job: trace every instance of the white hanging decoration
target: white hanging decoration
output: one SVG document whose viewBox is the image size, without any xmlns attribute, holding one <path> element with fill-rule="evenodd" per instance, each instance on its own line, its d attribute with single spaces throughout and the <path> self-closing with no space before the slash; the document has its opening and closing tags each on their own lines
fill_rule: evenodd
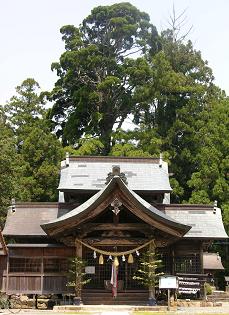
<svg viewBox="0 0 229 315">
<path fill-rule="evenodd" d="M 95 250 L 93 253 L 94 260 L 95 258 L 96 260 L 97 255 Z"/>
<path fill-rule="evenodd" d="M 109 254 L 108 260 L 112 260 L 112 256 L 110 255 Z"/>
<path fill-rule="evenodd" d="M 122 257 L 122 261 L 125 262 L 125 259 L 126 261 L 124 254 Z"/>
<path fill-rule="evenodd" d="M 136 250 L 136 255 L 139 256 L 140 254 L 138 250 Z"/>
</svg>

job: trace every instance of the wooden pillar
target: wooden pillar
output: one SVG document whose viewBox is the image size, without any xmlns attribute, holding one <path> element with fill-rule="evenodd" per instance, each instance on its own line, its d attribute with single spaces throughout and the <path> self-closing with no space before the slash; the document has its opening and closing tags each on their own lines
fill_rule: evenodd
<svg viewBox="0 0 229 315">
<path fill-rule="evenodd" d="M 44 247 L 42 250 L 41 265 L 41 294 L 43 294 L 44 284 Z"/>
<path fill-rule="evenodd" d="M 79 242 L 75 241 L 75 253 L 76 257 L 82 258 L 82 244 Z"/>
<path fill-rule="evenodd" d="M 8 292 L 9 290 L 9 253 L 8 251 L 7 260 L 7 266 L 6 273 L 7 271 L 6 278 L 6 284 L 5 291 Z"/>
<path fill-rule="evenodd" d="M 199 252 L 200 256 L 200 273 L 204 274 L 202 273 L 204 273 L 203 264 L 203 244 L 201 241 L 200 246 L 200 254 Z"/>
<path fill-rule="evenodd" d="M 175 275 L 175 253 L 173 247 L 171 250 L 170 248 L 170 252 L 172 255 L 171 254 L 172 267 L 171 265 L 172 269 L 172 275 Z"/>
</svg>

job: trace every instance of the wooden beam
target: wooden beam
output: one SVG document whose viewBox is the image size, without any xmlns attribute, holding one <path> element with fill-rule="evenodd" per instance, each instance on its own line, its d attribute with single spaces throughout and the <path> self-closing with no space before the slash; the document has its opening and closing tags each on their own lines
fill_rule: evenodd
<svg viewBox="0 0 229 315">
<path fill-rule="evenodd" d="M 123 192 L 118 191 L 117 194 L 122 201 L 123 205 L 128 208 L 128 210 L 145 222 L 146 222 L 160 230 L 177 237 L 179 238 L 183 236 L 183 234 L 175 228 L 168 226 L 165 221 L 165 223 L 160 222 L 153 218 L 144 211 L 142 211 L 138 208 L 140 207 L 134 203 L 133 200 L 130 200 L 129 197 L 122 193 Z"/>
<path fill-rule="evenodd" d="M 56 226 L 50 227 L 48 235 L 49 234 L 50 236 L 54 235 L 58 236 L 67 231 L 76 230 L 81 225 L 85 224 L 85 226 L 94 218 L 100 214 L 110 205 L 112 201 L 116 198 L 120 199 L 125 207 L 133 214 L 138 218 L 142 220 L 147 225 L 157 229 L 176 238 L 181 238 L 184 233 L 183 229 L 178 226 L 174 226 L 169 223 L 169 221 L 165 220 L 156 215 L 152 215 L 150 209 L 145 209 L 143 205 L 129 194 L 121 190 L 117 185 L 101 203 L 97 202 L 90 206 L 86 210 L 74 217 L 65 220 L 60 224 L 56 223 Z M 80 237 L 84 237 L 87 233 L 88 229 L 86 228 L 81 232 L 86 232 Z M 120 223 L 115 224 L 118 226 Z M 114 229 L 113 225 L 111 229 Z"/>
<path fill-rule="evenodd" d="M 123 246 L 136 245 L 140 245 L 145 243 L 146 241 L 146 239 L 140 238 L 127 238 L 129 239 L 123 238 L 116 238 L 118 239 L 112 238 L 96 238 L 92 239 L 88 238 L 89 239 L 84 239 L 84 241 L 93 246 Z"/>
<path fill-rule="evenodd" d="M 138 231 L 143 232 L 143 234 L 146 229 L 148 230 L 152 230 L 154 229 L 150 226 L 146 224 L 134 223 L 121 223 L 117 224 L 111 223 L 90 223 L 86 225 L 87 226 L 81 229 L 89 232 L 94 231 L 113 230 L 119 230 Z M 81 230 L 80 227 L 79 230 Z"/>
</svg>

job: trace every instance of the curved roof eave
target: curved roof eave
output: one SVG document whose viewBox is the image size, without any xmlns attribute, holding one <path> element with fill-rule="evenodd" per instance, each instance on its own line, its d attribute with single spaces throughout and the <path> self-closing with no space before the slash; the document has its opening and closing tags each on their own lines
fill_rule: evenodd
<svg viewBox="0 0 229 315">
<path fill-rule="evenodd" d="M 133 197 L 135 201 L 140 206 L 142 210 L 147 212 L 147 214 L 154 218 L 154 219 L 167 225 L 173 228 L 183 232 L 183 234 L 187 233 L 191 228 L 190 226 L 180 223 L 176 221 L 153 206 L 139 196 L 128 188 L 119 176 L 114 176 L 108 184 L 101 190 L 81 205 L 62 216 L 50 222 L 41 225 L 42 229 L 46 232 L 51 228 L 57 227 L 64 223 L 71 222 L 82 213 L 98 206 L 102 201 L 113 189 L 116 184 L 118 184 L 123 192 L 124 192 L 128 195 Z"/>
</svg>

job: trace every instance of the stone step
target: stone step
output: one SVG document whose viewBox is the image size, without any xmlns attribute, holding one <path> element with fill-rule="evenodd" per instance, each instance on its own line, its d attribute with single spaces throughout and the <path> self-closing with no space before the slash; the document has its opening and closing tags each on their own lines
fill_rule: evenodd
<svg viewBox="0 0 229 315">
<path fill-rule="evenodd" d="M 211 295 L 218 295 L 216 296 L 228 295 L 229 297 L 229 292 L 221 291 L 213 291 Z"/>
<path fill-rule="evenodd" d="M 128 298 L 132 299 L 141 298 L 148 298 L 148 294 L 124 294 L 118 293 L 117 297 L 118 296 L 120 298 Z M 112 297 L 112 294 L 110 293 L 106 295 L 100 294 L 102 295 L 94 294 L 82 294 L 82 297 L 89 298 L 108 298 Z"/>
<path fill-rule="evenodd" d="M 208 296 L 207 297 L 208 301 L 220 301 L 229 302 L 229 296 L 227 295 L 228 296 L 224 295 L 226 296 L 221 295 L 215 296 L 210 295 Z"/>
<path fill-rule="evenodd" d="M 96 305 L 94 304 L 101 305 L 147 305 L 148 301 L 148 291 L 126 291 L 118 292 L 118 294 L 116 298 L 115 299 L 112 297 L 112 293 L 108 291 L 87 290 L 82 292 L 82 300 L 85 305 Z"/>
<path fill-rule="evenodd" d="M 132 299 L 134 298 L 129 299 L 131 298 L 126 298 L 118 297 L 114 299 L 113 297 L 107 298 L 96 298 L 96 297 L 94 298 L 82 297 L 82 300 L 85 301 L 120 301 L 124 302 L 139 301 L 145 302 L 143 301 L 148 301 L 148 298 L 138 298 Z"/>
<path fill-rule="evenodd" d="M 131 305 L 136 306 L 138 305 L 145 306 L 149 304 L 147 302 L 139 301 L 112 301 L 108 300 L 100 301 L 84 300 L 83 299 L 83 304 L 86 305 Z"/>
</svg>

